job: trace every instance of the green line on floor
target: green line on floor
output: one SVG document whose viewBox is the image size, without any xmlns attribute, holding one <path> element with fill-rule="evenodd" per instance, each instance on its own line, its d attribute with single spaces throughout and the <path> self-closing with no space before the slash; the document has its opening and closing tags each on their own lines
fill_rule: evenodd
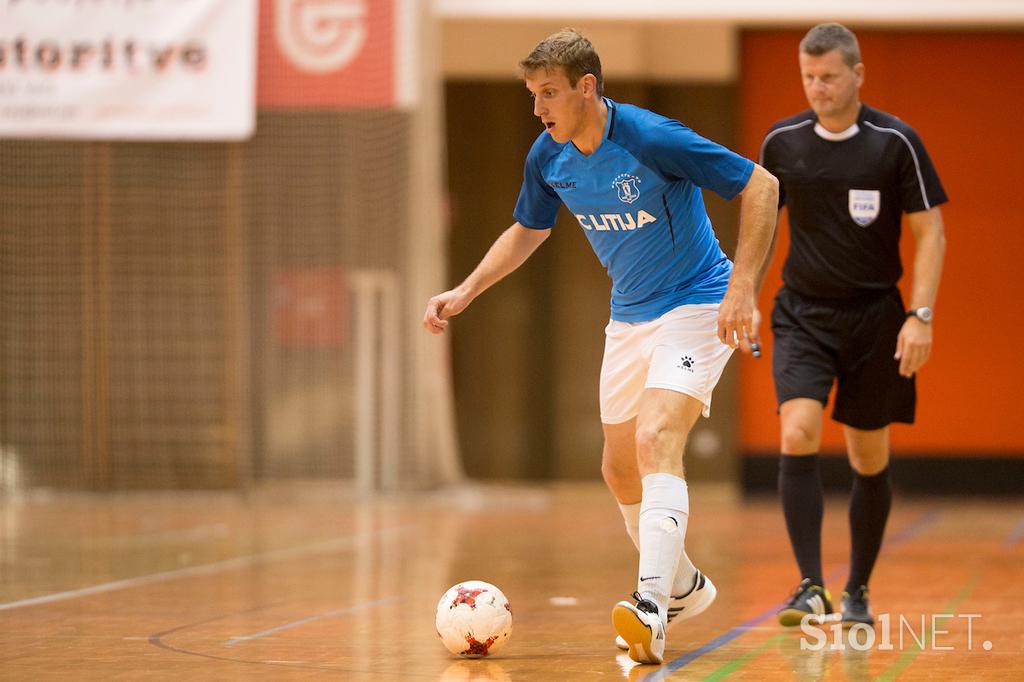
<svg viewBox="0 0 1024 682">
<path fill-rule="evenodd" d="M 727 663 L 702 679 L 702 682 L 710 682 L 722 679 L 737 670 L 766 649 L 772 646 L 789 635 L 790 633 L 783 632 L 770 638 L 754 649 L 746 654 Z"/>
<path fill-rule="evenodd" d="M 947 618 L 934 619 L 924 634 L 922 647 L 915 646 L 906 650 L 893 664 L 879 675 L 876 679 L 881 682 L 887 682 L 896 679 L 928 645 L 933 633 L 933 626 L 949 619 Z M 943 613 L 951 613 L 962 602 L 966 599 L 975 588 L 980 580 L 980 576 L 976 574 L 960 591 L 954 598 L 943 607 Z"/>
</svg>

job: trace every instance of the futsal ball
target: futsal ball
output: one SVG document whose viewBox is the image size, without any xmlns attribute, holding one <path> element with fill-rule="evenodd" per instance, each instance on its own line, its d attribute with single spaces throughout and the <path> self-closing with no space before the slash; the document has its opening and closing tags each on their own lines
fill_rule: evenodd
<svg viewBox="0 0 1024 682">
<path fill-rule="evenodd" d="M 476 580 L 458 583 L 445 592 L 438 603 L 435 622 L 437 632 L 443 644 L 451 653 L 466 658 L 479 658 L 495 654 L 507 644 L 512 632 L 513 615 L 507 598 L 496 586 Z"/>
</svg>

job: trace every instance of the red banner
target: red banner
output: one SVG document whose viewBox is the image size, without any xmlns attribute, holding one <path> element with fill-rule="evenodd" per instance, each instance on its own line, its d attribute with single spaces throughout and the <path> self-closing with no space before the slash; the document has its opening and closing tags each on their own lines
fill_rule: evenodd
<svg viewBox="0 0 1024 682">
<path fill-rule="evenodd" d="M 315 108 L 385 107 L 396 105 L 398 26 L 398 0 L 261 0 L 257 101 L 260 107 Z"/>
</svg>

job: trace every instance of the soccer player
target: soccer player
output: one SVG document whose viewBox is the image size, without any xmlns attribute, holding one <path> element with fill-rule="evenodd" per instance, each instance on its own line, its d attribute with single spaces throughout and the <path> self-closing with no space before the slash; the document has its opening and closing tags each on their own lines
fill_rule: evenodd
<svg viewBox="0 0 1024 682">
<path fill-rule="evenodd" d="M 930 158 L 915 131 L 900 119 L 859 102 L 859 89 L 866 76 L 855 34 L 839 24 L 831 23 L 814 26 L 800 42 L 799 63 L 805 94 L 811 109 L 773 124 L 763 142 L 759 161 L 781 181 L 779 210 L 788 207 L 792 243 L 783 268 L 784 285 L 776 296 L 771 317 L 774 345 L 772 366 L 781 423 L 780 494 L 789 537 L 803 580 L 778 615 L 783 626 L 797 625 L 807 612 L 822 617 L 832 613 L 831 597 L 824 587 L 821 562 L 822 487 L 817 466 L 823 415 L 833 381 L 839 381 L 832 418 L 843 424 L 848 457 L 855 474 L 848 516 L 852 540 L 850 574 L 842 597 L 842 622 L 873 624 L 866 588 L 882 542 L 891 502 L 888 424 L 915 421 L 915 375 L 928 358 L 932 343 L 933 308 L 939 283 L 945 247 L 943 223 L 939 206 L 947 199 Z M 899 245 L 902 214 L 915 238 L 914 274 L 909 307 L 905 307 L 897 285 L 902 273 Z"/>
<path fill-rule="evenodd" d="M 677 121 L 602 96 L 602 65 L 591 43 L 575 30 L 565 29 L 546 38 L 519 64 L 527 87 L 534 98 L 534 113 L 545 126 L 528 153 L 514 224 L 499 237 L 464 283 L 429 300 L 422 324 L 438 334 L 481 293 L 521 265 L 550 234 L 560 204 L 568 206 L 611 278 L 611 318 L 606 328 L 605 351 L 600 382 L 600 408 L 605 438 L 602 466 L 603 477 L 620 506 L 630 536 L 640 551 L 639 578 L 634 600 L 619 602 L 612 611 L 619 644 L 636 662 L 661 663 L 668 619 L 679 613 L 679 620 L 704 611 L 715 597 L 715 586 L 692 565 L 683 547 L 689 508 L 682 456 L 688 434 L 700 415 L 708 416 L 713 389 L 736 346 L 749 353 L 757 337 L 753 324 L 755 283 L 768 252 L 776 221 L 777 181 L 761 167 L 700 136 Z M 700 188 L 708 188 L 729 199 L 742 193 L 739 237 L 735 266 L 722 252 L 704 206 Z"/>
</svg>

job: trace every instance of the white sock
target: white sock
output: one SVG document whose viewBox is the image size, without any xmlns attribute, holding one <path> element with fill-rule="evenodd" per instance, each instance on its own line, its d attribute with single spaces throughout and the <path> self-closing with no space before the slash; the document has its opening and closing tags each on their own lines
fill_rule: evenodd
<svg viewBox="0 0 1024 682">
<path fill-rule="evenodd" d="M 679 561 L 672 587 L 672 596 L 679 597 L 689 594 L 696 585 L 697 574 L 697 570 L 687 554 L 684 548 L 680 555 Z M 683 525 L 685 531 L 686 522 L 684 520 Z"/>
<path fill-rule="evenodd" d="M 688 556 L 685 547 L 685 536 L 684 539 L 684 546 L 681 551 L 678 565 L 671 589 L 671 596 L 679 597 L 688 594 L 696 584 L 697 570 Z M 640 547 L 639 524 L 641 508 L 641 503 L 625 504 L 618 502 L 627 532 L 638 551 Z"/>
<path fill-rule="evenodd" d="M 664 622 L 666 618 L 668 602 L 683 548 L 688 517 L 688 489 L 683 479 L 668 473 L 655 473 L 642 477 L 643 492 L 639 525 L 640 547 L 639 577 L 637 590 L 641 596 L 654 601 Z"/>
<path fill-rule="evenodd" d="M 639 525 L 641 503 L 625 504 L 619 502 L 618 504 L 624 520 L 627 532 L 635 547 L 639 550 L 640 546 Z"/>
</svg>

